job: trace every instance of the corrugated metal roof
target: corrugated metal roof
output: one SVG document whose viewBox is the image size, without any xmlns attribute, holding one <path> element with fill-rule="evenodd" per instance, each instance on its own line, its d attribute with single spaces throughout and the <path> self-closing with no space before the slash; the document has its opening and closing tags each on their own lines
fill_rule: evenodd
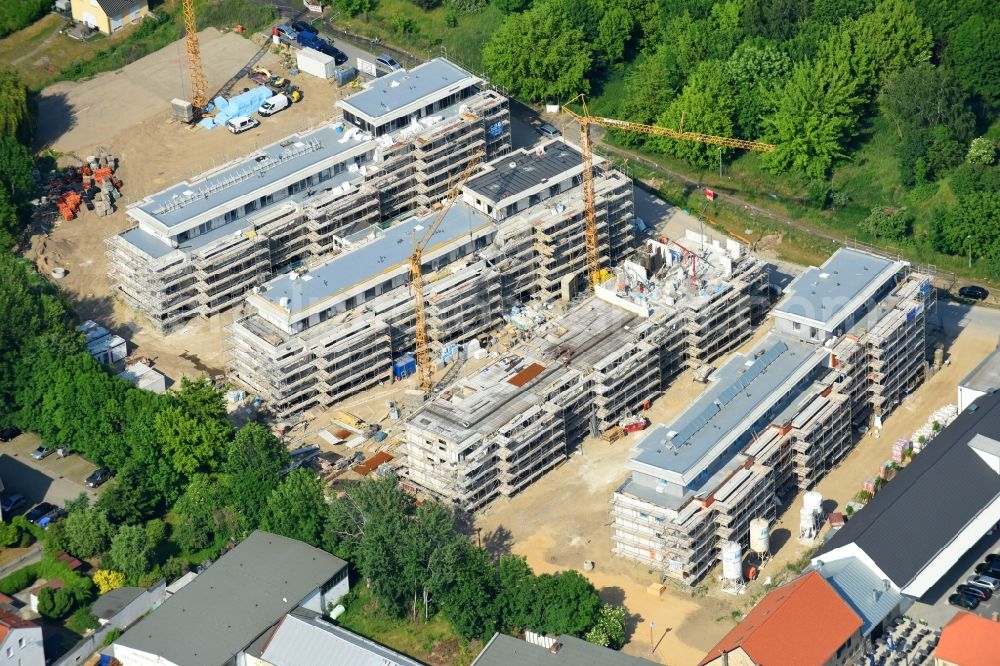
<svg viewBox="0 0 1000 666">
<path fill-rule="evenodd" d="M 882 579 L 856 558 L 852 557 L 821 565 L 817 570 L 863 620 L 862 634 L 866 635 L 890 613 L 901 602 L 902 597 L 887 580 Z"/>
<path fill-rule="evenodd" d="M 423 666 L 420 662 L 320 619 L 296 612 L 284 617 L 264 647 L 260 658 L 276 666 L 390 666 Z"/>
<path fill-rule="evenodd" d="M 497 633 L 490 641 L 471 666 L 650 666 L 653 662 L 595 645 L 570 635 L 561 635 L 556 639 L 560 646 L 558 651 L 554 653 L 543 646 L 531 644 L 514 637 Z"/>
</svg>

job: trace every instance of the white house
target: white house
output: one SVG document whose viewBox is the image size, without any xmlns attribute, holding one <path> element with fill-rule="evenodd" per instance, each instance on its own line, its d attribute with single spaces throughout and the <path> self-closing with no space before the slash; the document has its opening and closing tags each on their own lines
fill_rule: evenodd
<svg viewBox="0 0 1000 666">
<path fill-rule="evenodd" d="M 42 638 L 42 631 L 40 627 L 7 610 L 0 610 L 0 666 L 42 666 L 46 664 Z"/>
</svg>

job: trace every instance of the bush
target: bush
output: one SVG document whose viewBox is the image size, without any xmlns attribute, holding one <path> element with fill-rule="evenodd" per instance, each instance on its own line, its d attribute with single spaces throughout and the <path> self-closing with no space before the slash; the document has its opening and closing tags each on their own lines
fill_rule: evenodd
<svg viewBox="0 0 1000 666">
<path fill-rule="evenodd" d="M 125 582 L 125 575 L 118 571 L 103 569 L 98 569 L 93 576 L 93 582 L 97 585 L 99 594 L 103 595 L 113 590 L 124 586 Z"/>
<path fill-rule="evenodd" d="M 31 564 L 16 570 L 0 580 L 0 593 L 7 595 L 11 595 L 26 588 L 38 578 L 37 572 L 39 564 Z"/>
<path fill-rule="evenodd" d="M 449 7 L 457 12 L 466 13 L 475 13 L 480 11 L 486 7 L 488 3 L 487 0 L 447 0 L 447 4 Z"/>
<path fill-rule="evenodd" d="M 858 225 L 861 229 L 877 238 L 882 238 L 892 241 L 900 241 L 911 235 L 914 215 L 906 209 L 896 209 L 880 206 L 873 208 L 869 216 Z"/>
<path fill-rule="evenodd" d="M 90 613 L 89 609 L 81 607 L 72 613 L 66 623 L 67 628 L 77 633 L 82 634 L 89 630 L 97 629 L 100 625 L 98 619 Z"/>
<path fill-rule="evenodd" d="M 121 635 L 123 633 L 121 629 L 115 628 L 106 633 L 102 642 L 102 646 L 106 647 L 110 645 L 116 641 Z"/>
<path fill-rule="evenodd" d="M 45 587 L 39 592 L 38 599 L 38 612 L 44 617 L 56 620 L 60 619 L 68 615 L 75 605 L 75 601 L 74 597 L 70 591 L 64 588 L 54 590 L 49 587 Z"/>
<path fill-rule="evenodd" d="M 399 36 L 413 32 L 415 26 L 414 22 L 411 18 L 401 14 L 396 14 L 392 20 L 393 29 Z"/>
<path fill-rule="evenodd" d="M 457 27 L 458 23 L 458 13 L 453 9 L 449 9 L 444 16 L 444 21 L 446 26 L 451 28 Z"/>
<path fill-rule="evenodd" d="M 0 4 L 0 38 L 29 26 L 46 14 L 52 4 L 52 0 L 2 0 Z"/>
</svg>

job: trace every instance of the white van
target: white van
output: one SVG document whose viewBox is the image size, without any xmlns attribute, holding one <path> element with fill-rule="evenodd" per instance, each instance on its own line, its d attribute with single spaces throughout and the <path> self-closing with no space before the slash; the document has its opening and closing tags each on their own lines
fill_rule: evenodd
<svg viewBox="0 0 1000 666">
<path fill-rule="evenodd" d="M 254 118 L 246 116 L 237 116 L 239 117 L 234 117 L 227 121 L 226 126 L 232 134 L 238 134 L 256 127 L 260 125 L 260 121 Z"/>
<path fill-rule="evenodd" d="M 259 115 L 266 117 L 274 114 L 286 108 L 290 105 L 289 98 L 283 94 L 278 94 L 264 101 L 257 111 Z"/>
</svg>

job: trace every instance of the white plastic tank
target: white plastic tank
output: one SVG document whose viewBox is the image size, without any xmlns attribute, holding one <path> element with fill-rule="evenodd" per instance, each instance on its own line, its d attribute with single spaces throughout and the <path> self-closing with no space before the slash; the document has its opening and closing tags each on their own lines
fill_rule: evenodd
<svg viewBox="0 0 1000 666">
<path fill-rule="evenodd" d="M 808 508 L 816 514 L 822 514 L 822 503 L 823 499 L 822 494 L 816 491 L 809 491 L 804 494 L 804 508 Z"/>
<path fill-rule="evenodd" d="M 757 554 L 769 554 L 769 529 L 768 520 L 761 518 L 757 518 L 750 521 L 750 547 L 751 551 Z"/>
<path fill-rule="evenodd" d="M 800 537 L 805 538 L 814 538 L 816 530 L 817 514 L 813 510 L 808 507 L 803 507 L 800 511 Z"/>
<path fill-rule="evenodd" d="M 727 541 L 722 543 L 721 551 L 723 571 L 723 578 L 727 580 L 742 580 L 742 561 L 743 557 L 742 548 L 739 542 Z"/>
</svg>

